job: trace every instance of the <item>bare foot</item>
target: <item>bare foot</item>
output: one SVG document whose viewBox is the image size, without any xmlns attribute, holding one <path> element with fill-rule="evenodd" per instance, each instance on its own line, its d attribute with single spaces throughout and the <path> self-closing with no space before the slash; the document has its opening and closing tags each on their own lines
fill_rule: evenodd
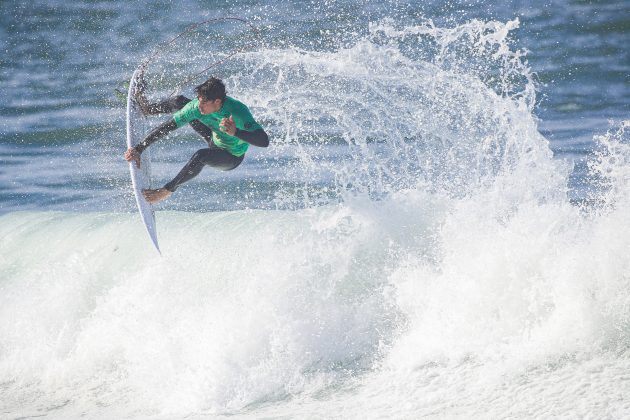
<svg viewBox="0 0 630 420">
<path fill-rule="evenodd" d="M 173 193 L 165 188 L 160 188 L 158 189 L 146 189 L 142 191 L 146 201 L 152 204 L 156 203 L 165 199 L 169 197 Z"/>
</svg>

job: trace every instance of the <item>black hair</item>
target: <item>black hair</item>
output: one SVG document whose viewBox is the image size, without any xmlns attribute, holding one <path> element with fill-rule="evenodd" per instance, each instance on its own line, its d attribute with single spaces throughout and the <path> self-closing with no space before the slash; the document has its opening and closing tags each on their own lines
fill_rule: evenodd
<svg viewBox="0 0 630 420">
<path fill-rule="evenodd" d="M 224 102 L 226 97 L 226 92 L 224 83 L 220 79 L 213 77 L 209 79 L 195 88 L 195 93 L 203 98 L 203 99 L 212 101 L 218 99 Z"/>
</svg>

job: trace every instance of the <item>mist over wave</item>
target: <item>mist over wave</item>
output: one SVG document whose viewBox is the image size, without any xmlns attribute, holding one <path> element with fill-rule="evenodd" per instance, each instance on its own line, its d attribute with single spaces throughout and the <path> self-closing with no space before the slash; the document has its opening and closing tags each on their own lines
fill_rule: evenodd
<svg viewBox="0 0 630 420">
<path fill-rule="evenodd" d="M 535 80 L 524 60 L 525 52 L 511 49 L 511 32 L 519 26 L 518 19 L 507 23 L 474 21 L 452 28 L 438 28 L 430 20 L 411 27 L 401 27 L 386 19 L 370 26 L 369 33 L 332 51 L 310 50 L 294 46 L 272 47 L 264 45 L 255 50 L 231 55 L 239 46 L 230 47 L 210 61 L 220 61 L 221 65 L 208 71 L 223 78 L 230 92 L 235 92 L 270 130 L 274 145 L 258 158 L 262 173 L 253 174 L 256 178 L 268 176 L 276 190 L 272 201 L 277 208 L 295 208 L 337 202 L 349 194 L 367 194 L 372 197 L 383 197 L 389 193 L 416 187 L 462 196 L 485 184 L 494 183 L 499 173 L 538 166 L 547 165 L 548 175 L 555 178 L 558 172 L 546 139 L 539 134 L 532 113 L 535 103 Z M 148 80 L 162 80 L 164 63 L 190 60 L 186 53 L 192 35 L 186 32 L 184 37 L 175 39 L 147 70 Z M 151 96 L 159 98 L 173 89 L 149 82 Z M 241 33 L 243 24 L 237 22 L 235 32 Z M 255 46 L 255 37 L 250 42 L 242 41 Z M 535 180 L 533 188 L 542 187 Z"/>
</svg>

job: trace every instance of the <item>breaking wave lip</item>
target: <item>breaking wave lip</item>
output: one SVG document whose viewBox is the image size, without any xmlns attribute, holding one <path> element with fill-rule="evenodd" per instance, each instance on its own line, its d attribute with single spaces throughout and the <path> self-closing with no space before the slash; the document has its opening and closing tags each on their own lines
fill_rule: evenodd
<svg viewBox="0 0 630 420">
<path fill-rule="evenodd" d="M 480 412 L 491 411 L 494 386 L 501 380 L 514 385 L 528 372 L 542 381 L 555 373 L 572 380 L 565 366 L 601 360 L 606 369 L 625 364 L 629 338 L 628 265 L 623 257 L 629 245 L 627 205 L 627 121 L 596 139 L 602 150 L 590 167 L 594 178 L 600 181 L 596 209 L 573 206 L 565 195 L 569 166 L 554 159 L 532 113 L 534 81 L 518 53 L 509 48 L 509 33 L 518 23 L 474 22 L 447 30 L 430 24 L 398 28 L 385 21 L 373 26 L 370 36 L 348 48 L 326 53 L 287 48 L 244 54 L 238 64 L 253 70 L 227 80 L 252 95 L 246 99 L 284 133 L 277 150 L 297 146 L 297 164 L 292 168 L 308 181 L 329 174 L 339 200 L 322 200 L 309 192 L 278 197 L 307 203 L 298 211 L 249 210 L 211 213 L 163 212 L 157 215 L 165 256 L 157 260 L 135 215 L 19 212 L 0 215 L 0 382 L 3 411 L 64 417 L 86 411 L 140 417 L 214 413 L 248 413 L 247 407 L 268 404 L 299 412 L 300 401 L 316 404 L 322 394 L 331 393 L 329 409 L 363 404 L 385 412 L 424 413 L 441 390 L 425 386 L 434 378 L 445 386 L 462 378 L 471 389 L 486 392 L 487 400 L 465 397 Z M 333 136 L 346 146 L 351 158 L 341 161 L 319 160 L 317 146 Z M 326 136 L 313 129 L 319 120 L 333 122 Z M 400 93 L 400 102 L 380 95 L 384 91 Z M 263 111 L 284 104 L 282 116 Z M 416 44 L 433 46 L 429 52 L 412 48 Z M 350 389 L 346 395 L 335 394 L 338 388 Z M 620 375 L 607 377 L 619 386 Z M 396 130 L 376 130 L 392 123 Z M 559 376 L 555 390 L 567 383 Z M 403 404 L 405 397 L 414 397 L 412 405 Z"/>
<path fill-rule="evenodd" d="M 294 199 L 303 207 L 342 199 L 348 193 L 366 193 L 376 197 L 424 183 L 426 187 L 462 195 L 524 161 L 542 161 L 541 153 L 551 159 L 547 142 L 537 131 L 532 112 L 535 102 L 536 81 L 526 62 L 525 51 L 511 49 L 511 32 L 519 26 L 518 19 L 507 23 L 474 21 L 451 28 L 438 28 L 429 19 L 415 26 L 400 26 L 387 19 L 370 25 L 369 33 L 348 46 L 329 51 L 310 51 L 295 47 L 265 47 L 232 57 L 222 65 L 228 90 L 242 92 L 239 98 L 249 104 L 256 115 L 274 129 L 274 147 L 267 152 L 278 157 L 288 154 L 296 159 L 285 170 L 304 186 L 279 192 L 278 202 Z M 330 159 L 327 153 L 331 145 L 340 146 L 336 150 L 344 159 Z M 185 48 L 174 48 L 175 53 Z"/>
</svg>

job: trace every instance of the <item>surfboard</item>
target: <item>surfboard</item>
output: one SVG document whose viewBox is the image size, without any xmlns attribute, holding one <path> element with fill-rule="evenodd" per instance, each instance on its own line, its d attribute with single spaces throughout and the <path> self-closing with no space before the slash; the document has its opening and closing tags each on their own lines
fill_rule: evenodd
<svg viewBox="0 0 630 420">
<path fill-rule="evenodd" d="M 157 237 L 155 215 L 153 206 L 147 202 L 142 193 L 143 189 L 151 188 L 150 154 L 148 149 L 141 154 L 141 161 L 140 168 L 138 168 L 135 161 L 129 162 L 130 171 L 132 184 L 137 205 L 141 218 L 145 226 L 150 238 L 158 252 L 160 252 Z M 144 118 L 139 106 L 134 99 L 134 94 L 137 84 L 137 80 L 142 71 L 142 65 L 134 71 L 130 81 L 127 98 L 126 126 L 127 130 L 127 147 L 133 147 L 142 141 L 144 137 L 144 126 L 143 122 Z"/>
</svg>

